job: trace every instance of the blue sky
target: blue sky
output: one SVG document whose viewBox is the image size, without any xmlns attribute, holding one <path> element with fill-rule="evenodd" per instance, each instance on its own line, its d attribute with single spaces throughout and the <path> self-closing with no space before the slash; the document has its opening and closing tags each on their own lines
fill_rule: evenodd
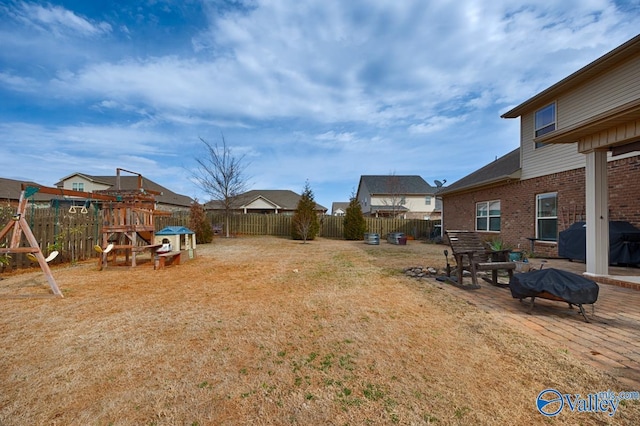
<svg viewBox="0 0 640 426">
<path fill-rule="evenodd" d="M 435 179 L 453 182 L 519 146 L 519 121 L 500 119 L 500 115 L 636 35 L 640 26 L 640 0 L 622 1 L 588 0 L 541 1 L 405 0 L 234 0 L 62 1 L 40 2 L 0 0 L 0 177 L 32 180 L 49 186 L 73 172 L 112 176 L 118 167 L 138 172 L 178 193 L 208 201 L 191 177 L 196 158 L 205 152 L 199 137 L 216 144 L 223 135 L 236 156 L 245 155 L 250 189 L 288 189 L 301 193 L 307 179 L 318 203 L 330 208 L 333 201 L 347 201 L 362 175 L 419 175 L 432 184 Z"/>
</svg>

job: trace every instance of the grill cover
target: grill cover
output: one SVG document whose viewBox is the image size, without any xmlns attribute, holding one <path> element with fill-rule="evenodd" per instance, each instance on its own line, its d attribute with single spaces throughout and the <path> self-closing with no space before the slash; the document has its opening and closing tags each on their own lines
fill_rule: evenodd
<svg viewBox="0 0 640 426">
<path fill-rule="evenodd" d="M 623 221 L 609 221 L 609 264 L 640 264 L 640 230 L 633 226 L 631 223 Z M 576 222 L 567 229 L 559 233 L 558 246 L 558 253 L 559 257 L 565 258 L 573 260 L 585 261 L 586 257 L 586 233 L 585 222 Z"/>
<path fill-rule="evenodd" d="M 513 298 L 537 297 L 541 292 L 547 292 L 568 302 L 576 305 L 585 304 L 591 304 L 597 301 L 599 290 L 599 286 L 593 281 L 579 275 L 569 272 L 552 268 L 548 268 L 525 273 L 514 274 L 510 281 L 509 285 Z"/>
</svg>

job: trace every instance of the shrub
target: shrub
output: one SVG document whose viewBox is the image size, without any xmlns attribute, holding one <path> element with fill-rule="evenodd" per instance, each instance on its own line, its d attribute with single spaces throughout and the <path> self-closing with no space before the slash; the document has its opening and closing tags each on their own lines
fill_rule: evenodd
<svg viewBox="0 0 640 426">
<path fill-rule="evenodd" d="M 316 202 L 315 204 L 313 193 L 307 180 L 304 189 L 293 216 L 291 233 L 293 240 L 303 240 L 304 242 L 315 239 L 320 229 L 320 226 L 316 210 Z"/>
<path fill-rule="evenodd" d="M 344 224 L 344 238 L 347 240 L 358 240 L 363 239 L 364 235 L 363 235 L 367 230 L 366 222 L 363 216 L 361 206 L 354 194 L 350 200 L 349 206 L 347 207 L 343 224 Z"/>
<path fill-rule="evenodd" d="M 206 243 L 210 243 L 213 238 L 213 232 L 211 224 L 207 221 L 205 212 L 203 207 L 196 199 L 190 209 L 189 228 L 195 232 L 197 240 Z"/>
</svg>

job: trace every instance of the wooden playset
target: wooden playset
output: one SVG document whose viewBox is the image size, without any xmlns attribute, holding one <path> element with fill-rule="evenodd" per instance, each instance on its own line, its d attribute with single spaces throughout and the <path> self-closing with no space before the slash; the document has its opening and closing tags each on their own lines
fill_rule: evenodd
<svg viewBox="0 0 640 426">
<path fill-rule="evenodd" d="M 59 297 L 63 296 L 55 281 L 48 264 L 58 253 L 53 251 L 46 259 L 25 217 L 28 198 L 39 192 L 66 197 L 77 197 L 101 203 L 102 236 L 101 244 L 94 247 L 100 254 L 99 265 L 100 269 L 106 268 L 108 257 L 114 262 L 118 254 L 124 254 L 127 264 L 130 260 L 132 268 L 136 266 L 136 255 L 147 250 L 153 254 L 161 244 L 154 244 L 154 216 L 170 214 L 156 210 L 155 196 L 161 193 L 143 189 L 142 175 L 138 174 L 138 184 L 136 189 L 124 190 L 120 189 L 120 173 L 125 169 L 117 169 L 115 189 L 87 192 L 40 186 L 31 186 L 23 185 L 17 211 L 0 232 L 0 241 L 11 231 L 13 231 L 8 247 L 0 248 L 0 254 L 22 253 L 36 260 L 44 273 L 54 295 Z M 26 237 L 28 246 L 21 246 L 22 234 Z"/>
</svg>

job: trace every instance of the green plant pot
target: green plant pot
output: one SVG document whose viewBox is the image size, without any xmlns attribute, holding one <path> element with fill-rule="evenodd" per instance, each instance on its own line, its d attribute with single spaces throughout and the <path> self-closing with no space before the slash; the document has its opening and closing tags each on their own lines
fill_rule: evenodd
<svg viewBox="0 0 640 426">
<path fill-rule="evenodd" d="M 513 262 L 518 261 L 522 261 L 522 253 L 520 252 L 510 252 L 509 255 L 509 261 Z"/>
</svg>

